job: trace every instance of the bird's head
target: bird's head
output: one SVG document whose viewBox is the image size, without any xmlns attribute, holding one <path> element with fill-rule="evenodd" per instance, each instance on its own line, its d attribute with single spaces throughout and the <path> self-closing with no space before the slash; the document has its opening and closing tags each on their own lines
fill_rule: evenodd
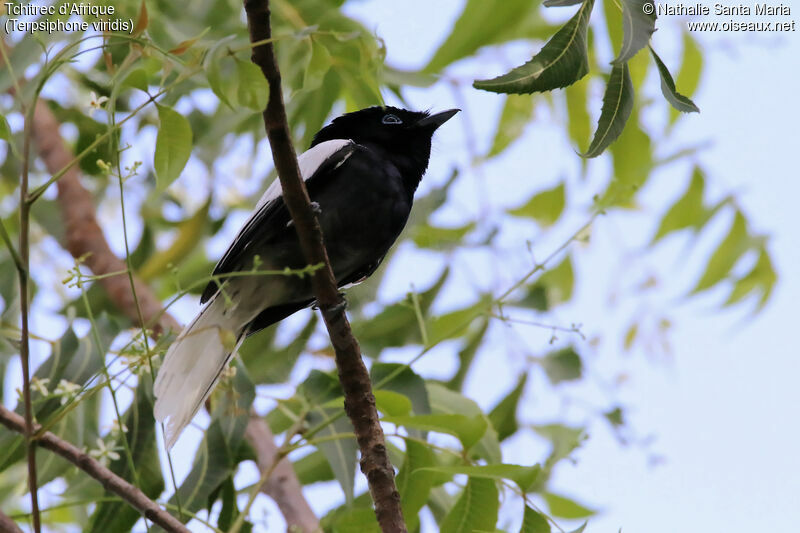
<svg viewBox="0 0 800 533">
<path fill-rule="evenodd" d="M 388 106 L 384 107 L 374 106 L 339 116 L 316 134 L 311 145 L 312 147 L 322 142 L 337 139 L 349 139 L 375 150 L 392 161 L 413 183 L 414 190 L 427 168 L 430 155 L 432 136 L 435 130 L 456 114 L 460 109 L 452 109 L 434 114 L 423 111 L 414 111 Z"/>
</svg>

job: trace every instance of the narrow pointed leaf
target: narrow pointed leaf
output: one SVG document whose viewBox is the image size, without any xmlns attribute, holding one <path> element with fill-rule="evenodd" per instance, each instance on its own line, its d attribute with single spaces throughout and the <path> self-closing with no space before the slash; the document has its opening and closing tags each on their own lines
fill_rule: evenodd
<svg viewBox="0 0 800 533">
<path fill-rule="evenodd" d="M 492 145 L 486 157 L 490 158 L 500 154 L 521 136 L 533 117 L 535 98 L 531 96 L 510 94 L 506 96 L 505 103 L 500 117 Z"/>
<path fill-rule="evenodd" d="M 659 227 L 651 242 L 654 243 L 673 232 L 689 228 L 700 229 L 708 219 L 708 210 L 704 204 L 704 193 L 705 183 L 704 174 L 699 168 L 695 168 L 689 185 L 685 193 L 674 203 L 663 217 Z"/>
<path fill-rule="evenodd" d="M 541 226 L 546 227 L 552 225 L 558 220 L 564 209 L 566 200 L 565 197 L 565 186 L 563 182 L 553 188 L 542 191 L 536 194 L 525 204 L 517 208 L 508 211 L 510 215 L 535 219 Z"/>
<path fill-rule="evenodd" d="M 526 505 L 524 515 L 523 522 L 519 533 L 550 533 L 551 529 L 547 519 L 540 513 Z"/>
<path fill-rule="evenodd" d="M 473 83 L 475 88 L 489 91 L 505 93 L 530 93 L 540 91 L 546 91 L 567 86 L 577 81 L 587 74 L 589 70 L 587 42 L 587 28 L 594 0 L 584 0 L 578 11 L 545 45 L 530 61 L 506 74 L 490 80 L 478 80 Z"/>
<path fill-rule="evenodd" d="M 472 417 L 459 414 L 429 414 L 431 415 L 399 416 L 384 417 L 383 421 L 406 427 L 455 435 L 461 442 L 465 450 L 468 450 L 480 440 L 487 428 L 487 422 L 483 417 L 477 416 Z"/>
<path fill-rule="evenodd" d="M 10 128 L 8 123 L 4 116 L 0 115 L 0 139 L 5 141 L 10 142 L 12 137 Z"/>
<path fill-rule="evenodd" d="M 545 0 L 542 4 L 546 7 L 562 7 L 576 5 L 582 3 L 582 0 Z"/>
<path fill-rule="evenodd" d="M 747 296 L 754 293 L 760 295 L 759 301 L 756 310 L 760 310 L 768 301 L 777 280 L 777 275 L 772 264 L 772 261 L 765 247 L 760 250 L 759 258 L 750 272 L 736 282 L 727 300 L 724 305 L 727 306 L 735 304 Z"/>
<path fill-rule="evenodd" d="M 471 477 L 458 500 L 440 525 L 440 532 L 445 533 L 472 533 L 476 531 L 495 531 L 499 506 L 499 497 L 498 490 L 494 481 L 489 479 Z"/>
<path fill-rule="evenodd" d="M 424 444 L 413 440 L 406 440 L 406 453 L 403 464 L 397 476 L 397 485 L 401 498 L 402 509 L 407 522 L 409 531 L 414 531 L 419 523 L 418 513 L 426 503 L 435 481 L 435 473 L 421 469 L 436 465 L 435 457 L 431 448 Z"/>
<path fill-rule="evenodd" d="M 518 405 L 526 384 L 528 375 L 527 373 L 523 373 L 514 389 L 495 406 L 489 414 L 490 421 L 498 434 L 498 439 L 502 441 L 515 433 L 519 428 L 516 415 Z"/>
<path fill-rule="evenodd" d="M 551 515 L 568 519 L 576 519 L 588 517 L 597 513 L 595 511 L 569 498 L 552 493 L 546 492 L 542 495 L 549 506 Z"/>
<path fill-rule="evenodd" d="M 493 465 L 465 466 L 445 466 L 423 467 L 421 470 L 453 475 L 460 474 L 464 474 L 471 477 L 475 477 L 498 480 L 507 479 L 515 482 L 523 492 L 528 492 L 537 480 L 541 474 L 541 468 L 539 465 L 529 466 L 525 466 L 510 464 L 497 464 Z"/>
<path fill-rule="evenodd" d="M 682 93 L 688 97 L 692 97 L 695 93 L 700 84 L 703 68 L 703 55 L 698 43 L 689 31 L 685 31 L 683 38 L 683 51 L 681 65 L 676 76 L 675 83 L 676 87 L 681 87 Z M 671 125 L 675 122 L 680 114 L 675 110 L 671 110 L 669 122 Z"/>
<path fill-rule="evenodd" d="M 739 259 L 747 250 L 751 240 L 746 229 L 746 221 L 741 212 L 737 211 L 729 232 L 712 255 L 700 280 L 692 291 L 693 294 L 706 290 L 724 279 L 735 265 Z"/>
<path fill-rule="evenodd" d="M 678 111 L 686 113 L 699 112 L 699 108 L 694 103 L 691 99 L 677 92 L 675 83 L 668 69 L 651 46 L 650 51 L 656 63 L 661 79 L 661 87 L 662 93 L 667 101 Z"/>
<path fill-rule="evenodd" d="M 623 63 L 614 65 L 607 85 L 598 126 L 588 150 L 582 157 L 592 158 L 599 155 L 615 140 L 620 136 L 633 108 L 634 92 L 627 65 Z"/>
<path fill-rule="evenodd" d="M 652 0 L 622 0 L 623 38 L 622 46 L 619 54 L 613 62 L 615 64 L 627 62 L 630 59 L 640 50 L 647 45 L 651 36 L 655 30 L 656 15 L 654 11 L 647 15 L 643 7 L 646 3 L 652 3 Z"/>
</svg>

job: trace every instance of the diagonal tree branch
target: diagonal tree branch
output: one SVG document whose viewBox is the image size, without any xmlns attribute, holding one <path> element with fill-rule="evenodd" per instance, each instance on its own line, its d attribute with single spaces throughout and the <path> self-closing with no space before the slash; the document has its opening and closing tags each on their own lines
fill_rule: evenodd
<svg viewBox="0 0 800 533">
<path fill-rule="evenodd" d="M 37 442 L 38 446 L 49 450 L 69 461 L 98 481 L 108 490 L 119 496 L 143 514 L 147 519 L 169 531 L 184 532 L 188 533 L 189 529 L 169 513 L 147 497 L 141 490 L 115 474 L 91 457 L 70 443 L 61 439 L 50 432 L 46 432 L 38 437 Z M 18 433 L 25 434 L 25 420 L 20 416 L 0 405 L 0 422 L 9 429 Z M 39 431 L 42 427 L 35 423 L 34 431 Z"/>
<path fill-rule="evenodd" d="M 17 525 L 10 517 L 0 512 L 0 532 L 7 533 L 23 533 L 21 529 Z"/>
<path fill-rule="evenodd" d="M 261 68 L 270 86 L 268 106 L 262 114 L 283 193 L 283 197 L 294 223 L 306 261 L 310 264 L 323 264 L 325 268 L 317 269 L 312 276 L 313 289 L 335 351 L 337 367 L 345 398 L 345 410 L 354 427 L 354 432 L 361 451 L 361 469 L 367 479 L 379 524 L 384 532 L 406 532 L 399 497 L 394 481 L 394 471 L 388 457 L 384 437 L 377 413 L 369 375 L 361 357 L 360 348 L 352 333 L 345 311 L 345 302 L 338 290 L 323 241 L 323 236 L 300 173 L 284 107 L 280 73 L 271 39 L 269 0 L 244 0 L 251 43 L 265 43 L 253 48 L 252 61 Z"/>
<path fill-rule="evenodd" d="M 66 231 L 64 245 L 75 258 L 86 256 L 85 263 L 95 275 L 124 272 L 120 274 L 104 277 L 99 280 L 114 305 L 131 320 L 139 326 L 139 315 L 126 271 L 126 264 L 112 252 L 98 223 L 92 196 L 81 184 L 79 168 L 72 165 L 57 183 L 59 202 Z M 301 486 L 291 465 L 287 459 L 282 459 L 275 471 L 280 473 L 277 481 L 271 481 L 261 488 L 262 492 L 273 499 L 280 509 L 289 527 L 299 528 L 305 532 L 315 532 L 320 529 L 318 521 L 302 493 Z M 59 132 L 59 123 L 45 103 L 40 101 L 37 105 L 32 126 L 33 136 L 40 157 L 50 173 L 58 172 L 74 159 L 74 155 L 65 143 Z M 133 275 L 142 321 L 157 336 L 168 330 L 176 331 L 180 329 L 179 323 L 170 315 L 164 312 L 163 306 L 150 287 L 136 276 Z M 246 436 L 251 446 L 257 452 L 259 468 L 267 468 L 275 461 L 275 450 L 256 438 L 274 443 L 274 436 L 267 425 L 251 418 Z M 259 426 L 253 430 L 249 427 L 255 424 Z M 263 452 L 271 455 L 262 456 Z"/>
</svg>

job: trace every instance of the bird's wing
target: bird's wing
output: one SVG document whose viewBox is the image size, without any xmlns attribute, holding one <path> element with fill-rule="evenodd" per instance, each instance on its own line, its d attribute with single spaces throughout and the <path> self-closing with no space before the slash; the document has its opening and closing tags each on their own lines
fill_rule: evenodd
<svg viewBox="0 0 800 533">
<path fill-rule="evenodd" d="M 235 271 L 241 267 L 242 259 L 246 258 L 245 252 L 257 240 L 263 240 L 272 231 L 285 229 L 285 221 L 270 220 L 285 209 L 280 182 L 277 178 L 267 189 L 257 204 L 254 211 L 241 228 L 231 244 L 215 267 L 213 275 L 220 275 Z M 325 169 L 334 168 L 344 162 L 355 150 L 356 144 L 350 140 L 330 140 L 317 145 L 297 157 L 302 178 L 307 181 Z M 201 303 L 205 303 L 218 291 L 218 283 L 212 280 L 206 287 L 201 297 Z"/>
</svg>

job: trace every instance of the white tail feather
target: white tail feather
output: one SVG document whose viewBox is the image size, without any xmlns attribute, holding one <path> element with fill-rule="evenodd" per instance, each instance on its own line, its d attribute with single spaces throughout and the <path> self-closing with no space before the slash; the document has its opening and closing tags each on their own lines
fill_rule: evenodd
<svg viewBox="0 0 800 533">
<path fill-rule="evenodd" d="M 183 430 L 189 423 L 212 391 L 224 369 L 244 338 L 240 333 L 242 325 L 234 318 L 225 318 L 225 299 L 216 295 L 191 323 L 187 325 L 168 350 L 158 373 L 154 386 L 155 403 L 154 415 L 157 420 L 165 423 L 165 437 L 167 448 L 170 450 Z"/>
</svg>

